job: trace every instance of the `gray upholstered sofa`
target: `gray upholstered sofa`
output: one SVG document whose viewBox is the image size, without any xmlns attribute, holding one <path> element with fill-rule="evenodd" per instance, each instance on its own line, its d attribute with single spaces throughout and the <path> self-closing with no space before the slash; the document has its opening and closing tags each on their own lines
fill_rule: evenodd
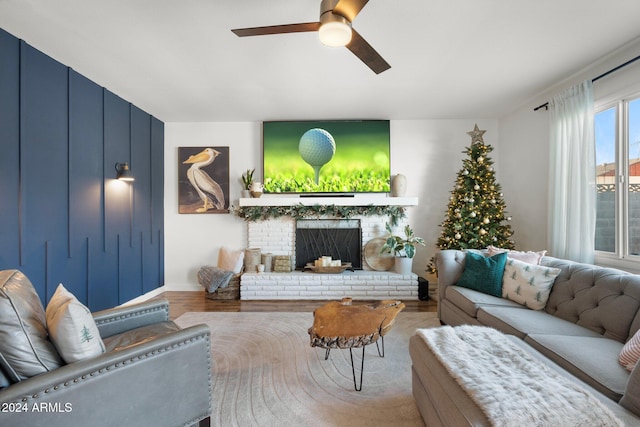
<svg viewBox="0 0 640 427">
<path fill-rule="evenodd" d="M 29 280 L 17 270 L 0 271 L 0 312 L 0 337 L 3 351 L 0 352 L 0 425 L 4 427 L 45 425 L 50 426 L 167 426 L 208 425 L 211 411 L 211 382 L 210 331 L 205 324 L 182 329 L 169 319 L 168 301 L 158 300 L 93 313 L 93 318 L 107 351 L 102 354 L 72 363 L 64 363 L 55 353 L 55 347 L 48 342 L 47 331 L 43 327 L 43 308 Z M 19 373 L 37 368 L 45 371 L 29 377 Z M 16 348 L 9 345 L 25 344 L 24 348 Z"/>
<path fill-rule="evenodd" d="M 465 324 L 489 326 L 512 336 L 517 343 L 564 375 L 582 383 L 628 425 L 640 425 L 640 364 L 631 373 L 618 363 L 618 357 L 623 346 L 640 327 L 640 276 L 617 270 L 543 256 L 540 265 L 561 269 L 554 283 L 544 310 L 532 310 L 510 300 L 493 296 L 456 285 L 461 277 L 465 267 L 465 252 L 445 249 L 436 255 L 435 261 L 438 272 L 438 314 L 442 323 L 452 326 Z M 419 337 L 415 336 L 410 339 L 410 350 L 413 366 L 413 393 L 426 425 L 488 425 L 487 419 L 475 404 L 447 373 L 443 366 Z"/>
</svg>

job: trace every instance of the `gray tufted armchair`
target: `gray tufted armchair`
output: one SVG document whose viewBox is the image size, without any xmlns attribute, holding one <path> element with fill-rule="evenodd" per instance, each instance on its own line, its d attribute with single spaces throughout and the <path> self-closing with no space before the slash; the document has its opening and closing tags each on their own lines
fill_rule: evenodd
<svg viewBox="0 0 640 427">
<path fill-rule="evenodd" d="M 181 329 L 169 319 L 169 309 L 167 300 L 157 300 L 92 313 L 107 351 L 98 356 L 60 366 L 29 378 L 21 378 L 11 367 L 6 354 L 0 353 L 0 423 L 2 427 L 45 425 L 50 427 L 89 426 L 208 426 L 211 409 L 211 377 L 210 332 L 206 324 Z M 6 306 L 16 306 L 16 292 L 31 285 L 23 274 L 13 271 L 0 271 L 0 312 Z M 33 327 L 24 313 L 19 313 L 20 323 L 26 328 Z M 0 330 L 8 330 L 8 317 L 0 314 Z M 8 336 L 0 331 L 0 340 L 11 340 Z"/>
</svg>

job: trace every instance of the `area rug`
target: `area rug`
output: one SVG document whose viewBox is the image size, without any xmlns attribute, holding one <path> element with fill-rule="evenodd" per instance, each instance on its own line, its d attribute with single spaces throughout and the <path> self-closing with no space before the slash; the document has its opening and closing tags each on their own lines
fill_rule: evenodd
<svg viewBox="0 0 640 427">
<path fill-rule="evenodd" d="M 324 360 L 325 349 L 310 347 L 307 330 L 313 323 L 313 313 L 247 312 L 220 312 L 192 313 L 181 315 L 176 321 L 181 327 L 204 323 L 208 324 L 211 330 L 213 394 L 211 422 L 216 426 L 281 426 L 285 425 L 308 426 L 424 426 L 411 392 L 411 362 L 408 350 L 408 341 L 416 329 L 439 326 L 436 313 L 400 313 L 393 328 L 385 337 L 385 358 L 379 357 L 374 343 L 366 347 L 362 392 L 354 391 L 352 371 L 348 350 L 333 349 L 328 360 Z M 353 353 L 358 375 L 362 351 L 357 348 Z"/>
</svg>

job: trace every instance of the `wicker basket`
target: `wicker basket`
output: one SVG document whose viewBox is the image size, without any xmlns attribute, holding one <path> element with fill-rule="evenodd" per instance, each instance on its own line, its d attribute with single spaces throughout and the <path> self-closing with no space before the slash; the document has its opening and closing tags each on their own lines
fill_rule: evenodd
<svg viewBox="0 0 640 427">
<path fill-rule="evenodd" d="M 205 291 L 206 298 L 213 300 L 235 300 L 240 299 L 240 284 L 241 274 L 236 274 L 232 276 L 232 277 L 227 287 L 223 288 L 218 288 L 215 292 L 211 293 Z"/>
<path fill-rule="evenodd" d="M 273 272 L 291 272 L 291 260 L 290 256 L 286 255 L 277 255 L 273 257 Z"/>
</svg>

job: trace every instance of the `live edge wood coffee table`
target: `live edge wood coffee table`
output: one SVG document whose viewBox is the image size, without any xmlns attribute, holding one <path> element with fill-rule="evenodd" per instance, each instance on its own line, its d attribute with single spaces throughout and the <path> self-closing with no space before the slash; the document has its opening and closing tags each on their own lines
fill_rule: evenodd
<svg viewBox="0 0 640 427">
<path fill-rule="evenodd" d="M 401 301 L 385 300 L 370 304 L 364 304 L 352 305 L 352 298 L 343 298 L 340 302 L 332 301 L 314 310 L 314 322 L 312 327 L 308 329 L 311 347 L 320 347 L 326 349 L 325 360 L 329 357 L 330 350 L 334 348 L 343 349 L 349 349 L 355 390 L 361 392 L 364 364 L 365 346 L 376 342 L 379 357 L 384 357 L 384 336 L 391 329 L 398 313 L 406 307 Z M 360 373 L 360 385 L 357 384 L 352 349 L 362 347 L 362 359 Z M 381 347 L 378 343 L 379 338 L 381 339 Z"/>
</svg>

